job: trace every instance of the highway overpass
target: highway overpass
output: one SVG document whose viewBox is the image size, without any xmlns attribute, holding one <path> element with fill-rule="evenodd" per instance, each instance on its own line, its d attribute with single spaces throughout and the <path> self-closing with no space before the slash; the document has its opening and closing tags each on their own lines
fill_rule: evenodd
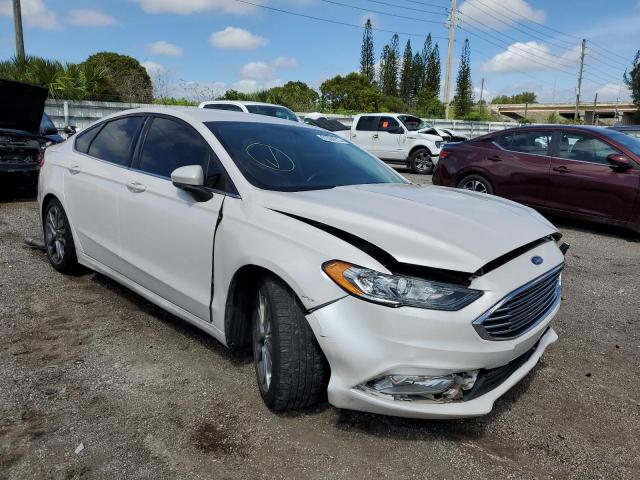
<svg viewBox="0 0 640 480">
<path fill-rule="evenodd" d="M 575 103 L 571 104 L 567 103 L 534 103 L 530 104 L 494 104 L 490 105 L 491 110 L 495 112 L 520 122 L 524 118 L 528 118 L 536 122 L 545 122 L 551 113 L 555 113 L 564 118 L 573 119 L 575 110 Z M 612 124 L 616 123 L 629 124 L 633 123 L 633 114 L 638 112 L 638 107 L 631 103 L 599 103 L 594 107 L 593 103 L 590 104 L 586 102 L 580 104 L 579 109 L 580 118 L 587 124 L 592 124 L 594 117 L 594 111 L 597 116 L 598 123 L 607 124 Z"/>
</svg>

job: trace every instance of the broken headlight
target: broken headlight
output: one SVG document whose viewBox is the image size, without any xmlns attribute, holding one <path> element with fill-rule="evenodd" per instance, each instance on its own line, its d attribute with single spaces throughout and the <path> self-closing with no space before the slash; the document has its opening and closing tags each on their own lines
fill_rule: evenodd
<svg viewBox="0 0 640 480">
<path fill-rule="evenodd" d="M 483 292 L 456 285 L 431 281 L 403 275 L 387 274 L 341 261 L 334 260 L 325 263 L 322 267 L 324 272 L 343 289 L 354 296 L 377 303 L 393 307 L 408 306 L 435 310 L 454 311 L 459 310 L 482 296 Z"/>
</svg>

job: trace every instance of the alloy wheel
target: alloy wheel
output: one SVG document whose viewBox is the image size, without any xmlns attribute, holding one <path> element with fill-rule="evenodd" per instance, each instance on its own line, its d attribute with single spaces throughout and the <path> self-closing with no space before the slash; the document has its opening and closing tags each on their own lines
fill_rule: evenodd
<svg viewBox="0 0 640 480">
<path fill-rule="evenodd" d="M 470 190 L 481 193 L 488 193 L 487 187 L 486 186 L 483 182 L 476 180 L 469 180 L 469 181 L 464 184 L 463 183 L 462 189 Z"/>
<path fill-rule="evenodd" d="M 65 257 L 66 247 L 66 224 L 62 210 L 59 206 L 55 205 L 48 209 L 45 225 L 45 243 L 48 255 L 52 262 L 56 264 L 62 263 Z"/>
<path fill-rule="evenodd" d="M 258 293 L 257 313 L 255 321 L 255 339 L 254 344 L 257 374 L 261 389 L 265 392 L 268 392 L 271 383 L 272 373 L 273 344 L 271 322 L 271 311 L 269 302 L 261 289 Z"/>
<path fill-rule="evenodd" d="M 417 170 L 421 171 L 425 171 L 429 169 L 433 166 L 433 163 L 430 156 L 427 152 L 422 152 L 415 156 L 415 165 Z"/>
</svg>

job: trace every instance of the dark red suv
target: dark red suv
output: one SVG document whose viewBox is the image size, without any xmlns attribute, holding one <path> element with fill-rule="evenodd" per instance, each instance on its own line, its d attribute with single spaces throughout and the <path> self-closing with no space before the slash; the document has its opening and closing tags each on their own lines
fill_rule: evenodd
<svg viewBox="0 0 640 480">
<path fill-rule="evenodd" d="M 468 142 L 445 145 L 433 175 L 433 184 L 495 194 L 548 212 L 582 217 L 589 220 L 628 227 L 640 233 L 640 140 L 616 131 L 602 128 L 552 125 L 512 128 L 473 139 Z"/>
</svg>

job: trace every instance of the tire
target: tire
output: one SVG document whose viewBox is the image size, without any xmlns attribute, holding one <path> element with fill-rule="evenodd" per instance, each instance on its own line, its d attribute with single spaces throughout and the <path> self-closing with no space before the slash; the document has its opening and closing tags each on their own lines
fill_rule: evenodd
<svg viewBox="0 0 640 480">
<path fill-rule="evenodd" d="M 475 191 L 481 193 L 494 194 L 494 190 L 489 180 L 485 177 L 481 175 L 473 174 L 465 177 L 458 183 L 457 188 Z"/>
<path fill-rule="evenodd" d="M 410 156 L 409 161 L 409 165 L 413 172 L 419 174 L 430 174 L 433 172 L 434 166 L 430 153 L 427 149 L 423 148 L 419 148 L 413 152 Z"/>
<path fill-rule="evenodd" d="M 53 268 L 62 273 L 71 273 L 75 271 L 78 266 L 74 241 L 69 222 L 65 212 L 60 202 L 56 199 L 52 199 L 46 206 L 43 221 L 43 230 L 46 254 Z"/>
<path fill-rule="evenodd" d="M 267 407 L 275 411 L 281 411 L 307 408 L 319 402 L 325 396 L 328 376 L 328 365 L 313 333 L 305 317 L 303 308 L 295 295 L 289 287 L 276 277 L 266 276 L 257 289 L 252 322 L 252 338 L 255 370 L 260 393 Z"/>
</svg>

